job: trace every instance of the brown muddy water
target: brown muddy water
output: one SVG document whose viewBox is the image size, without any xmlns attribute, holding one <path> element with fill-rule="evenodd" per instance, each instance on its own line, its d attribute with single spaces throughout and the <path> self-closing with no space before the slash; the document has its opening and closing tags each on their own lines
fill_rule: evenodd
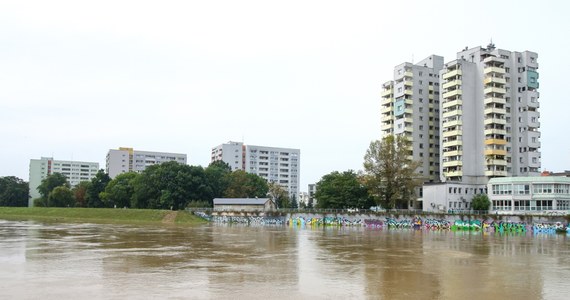
<svg viewBox="0 0 570 300">
<path fill-rule="evenodd" d="M 332 299 L 570 299 L 570 236 L 553 234 L 535 235 L 504 235 L 463 232 L 398 230 L 355 228 L 240 227 L 211 224 L 193 227 L 63 223 L 0 220 L 0 299 Z"/>
</svg>

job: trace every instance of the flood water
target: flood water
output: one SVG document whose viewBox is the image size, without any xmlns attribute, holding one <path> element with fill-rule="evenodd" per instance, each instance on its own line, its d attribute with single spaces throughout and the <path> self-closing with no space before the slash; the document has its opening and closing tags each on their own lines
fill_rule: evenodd
<svg viewBox="0 0 570 300">
<path fill-rule="evenodd" d="M 570 235 L 505 235 L 462 232 L 343 228 L 242 227 L 209 224 L 192 227 L 62 223 L 0 220 L 0 299 L 332 299 L 567 299 L 570 292 Z"/>
</svg>

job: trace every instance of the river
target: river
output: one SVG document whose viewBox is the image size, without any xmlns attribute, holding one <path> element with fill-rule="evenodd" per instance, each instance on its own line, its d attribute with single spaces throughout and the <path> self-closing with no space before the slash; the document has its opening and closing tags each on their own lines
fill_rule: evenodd
<svg viewBox="0 0 570 300">
<path fill-rule="evenodd" d="M 527 234 L 518 235 L 466 232 L 320 227 L 316 228 L 231 226 L 211 224 L 191 227 L 170 225 L 153 226 L 0 220 L 0 299 L 332 299 L 567 299 L 570 292 L 570 236 L 553 234 Z"/>
</svg>

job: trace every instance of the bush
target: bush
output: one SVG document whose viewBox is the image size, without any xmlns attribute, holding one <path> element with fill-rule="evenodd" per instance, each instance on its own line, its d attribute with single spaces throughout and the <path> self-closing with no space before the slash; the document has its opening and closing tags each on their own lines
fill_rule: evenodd
<svg viewBox="0 0 570 300">
<path fill-rule="evenodd" d="M 485 194 L 478 194 L 473 197 L 472 202 L 472 206 L 473 210 L 482 211 L 488 211 L 490 207 L 491 204 L 489 199 L 487 195 Z"/>
</svg>

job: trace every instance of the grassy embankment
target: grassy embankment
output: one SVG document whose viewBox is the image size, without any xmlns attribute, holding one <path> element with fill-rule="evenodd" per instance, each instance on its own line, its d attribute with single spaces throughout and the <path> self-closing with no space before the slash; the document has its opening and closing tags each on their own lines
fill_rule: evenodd
<svg viewBox="0 0 570 300">
<path fill-rule="evenodd" d="M 177 224 L 196 224 L 205 223 L 206 221 L 185 211 L 156 210 L 144 209 L 124 209 L 102 208 L 47 208 L 7 207 L 0 207 L 0 219 L 26 219 L 49 220 L 79 222 L 129 223 L 143 223 L 150 224 L 154 223 Z"/>
</svg>

